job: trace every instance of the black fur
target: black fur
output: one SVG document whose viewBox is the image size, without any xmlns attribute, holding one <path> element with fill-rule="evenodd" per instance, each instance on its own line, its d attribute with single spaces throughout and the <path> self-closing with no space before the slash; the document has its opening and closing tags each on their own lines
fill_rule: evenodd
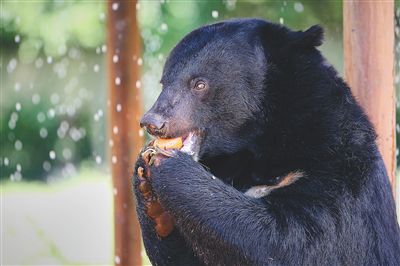
<svg viewBox="0 0 400 266">
<path fill-rule="evenodd" d="M 151 111 L 167 121 L 162 137 L 174 137 L 193 129 L 202 129 L 205 137 L 200 150 L 200 164 L 183 154 L 167 159 L 158 167 L 151 167 L 153 188 L 164 208 L 173 214 L 176 220 L 176 226 L 172 234 L 163 239 L 156 236 L 153 221 L 146 216 L 142 198 L 135 188 L 138 204 L 138 210 L 146 251 L 154 265 L 400 265 L 400 236 L 393 197 L 384 165 L 376 145 L 374 129 L 347 86 L 316 48 L 322 42 L 323 32 L 321 27 L 315 26 L 304 32 L 294 32 L 282 26 L 255 19 L 244 19 L 227 21 L 197 29 L 184 38 L 171 53 L 166 63 L 162 79 L 164 89 Z M 276 178 L 296 170 L 304 171 L 304 176 L 291 185 L 278 189 L 261 199 L 250 198 L 242 192 L 254 185 L 274 184 Z M 209 83 L 208 91 L 198 92 L 192 89 L 192 80 L 200 77 Z M 144 164 L 140 159 L 136 166 Z"/>
</svg>

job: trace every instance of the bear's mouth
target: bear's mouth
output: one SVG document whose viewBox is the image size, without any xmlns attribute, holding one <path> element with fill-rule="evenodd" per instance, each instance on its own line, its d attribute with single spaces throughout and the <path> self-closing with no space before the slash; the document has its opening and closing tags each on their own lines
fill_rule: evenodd
<svg viewBox="0 0 400 266">
<path fill-rule="evenodd" d="M 183 134 L 179 136 L 179 135 L 173 138 L 181 138 L 182 142 L 182 147 L 178 150 L 189 155 L 196 161 L 198 161 L 199 157 L 200 150 L 201 144 L 203 137 L 201 136 L 205 135 L 199 130 L 192 130 L 187 133 Z M 164 139 L 168 139 L 171 137 L 168 137 Z M 161 137 L 156 137 L 159 138 Z"/>
<path fill-rule="evenodd" d="M 191 131 L 184 137 L 182 137 L 183 143 L 183 147 L 179 150 L 193 157 L 193 158 L 196 162 L 199 158 L 199 156 L 201 141 L 201 136 L 200 131 Z"/>
</svg>

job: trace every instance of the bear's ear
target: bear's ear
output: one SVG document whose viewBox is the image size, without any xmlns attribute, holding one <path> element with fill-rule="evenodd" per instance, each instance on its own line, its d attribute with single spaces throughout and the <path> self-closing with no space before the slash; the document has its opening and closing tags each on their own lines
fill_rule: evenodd
<svg viewBox="0 0 400 266">
<path fill-rule="evenodd" d="M 319 46 L 323 43 L 324 31 L 322 27 L 318 25 L 314 25 L 305 31 L 300 31 L 296 32 L 296 34 L 292 44 L 292 46 L 303 47 L 315 47 Z"/>
</svg>

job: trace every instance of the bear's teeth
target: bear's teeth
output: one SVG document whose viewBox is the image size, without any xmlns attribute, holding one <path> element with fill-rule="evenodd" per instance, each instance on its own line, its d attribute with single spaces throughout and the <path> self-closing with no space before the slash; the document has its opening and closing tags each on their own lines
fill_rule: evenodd
<svg viewBox="0 0 400 266">
<path fill-rule="evenodd" d="M 195 161 L 199 160 L 198 159 L 198 157 L 199 147 L 198 138 L 194 132 L 190 132 L 186 138 L 183 143 L 183 147 L 181 149 L 182 152 L 186 153 L 191 156 L 192 156 Z"/>
</svg>

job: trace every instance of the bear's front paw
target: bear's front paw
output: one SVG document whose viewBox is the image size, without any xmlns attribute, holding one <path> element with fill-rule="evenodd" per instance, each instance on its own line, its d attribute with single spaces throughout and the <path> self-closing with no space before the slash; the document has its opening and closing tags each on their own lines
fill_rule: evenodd
<svg viewBox="0 0 400 266">
<path fill-rule="evenodd" d="M 156 223 L 155 229 L 157 233 L 160 237 L 165 237 L 169 235 L 173 230 L 174 226 L 174 220 L 171 214 L 163 209 L 156 194 L 155 194 L 151 183 L 153 178 L 151 168 L 159 166 L 163 160 L 174 155 L 174 151 L 167 151 L 152 147 L 149 147 L 143 151 L 140 156 L 144 163 L 137 167 L 136 171 L 138 180 L 138 191 L 142 196 L 145 201 L 146 212 L 147 216 L 151 218 Z"/>
</svg>

